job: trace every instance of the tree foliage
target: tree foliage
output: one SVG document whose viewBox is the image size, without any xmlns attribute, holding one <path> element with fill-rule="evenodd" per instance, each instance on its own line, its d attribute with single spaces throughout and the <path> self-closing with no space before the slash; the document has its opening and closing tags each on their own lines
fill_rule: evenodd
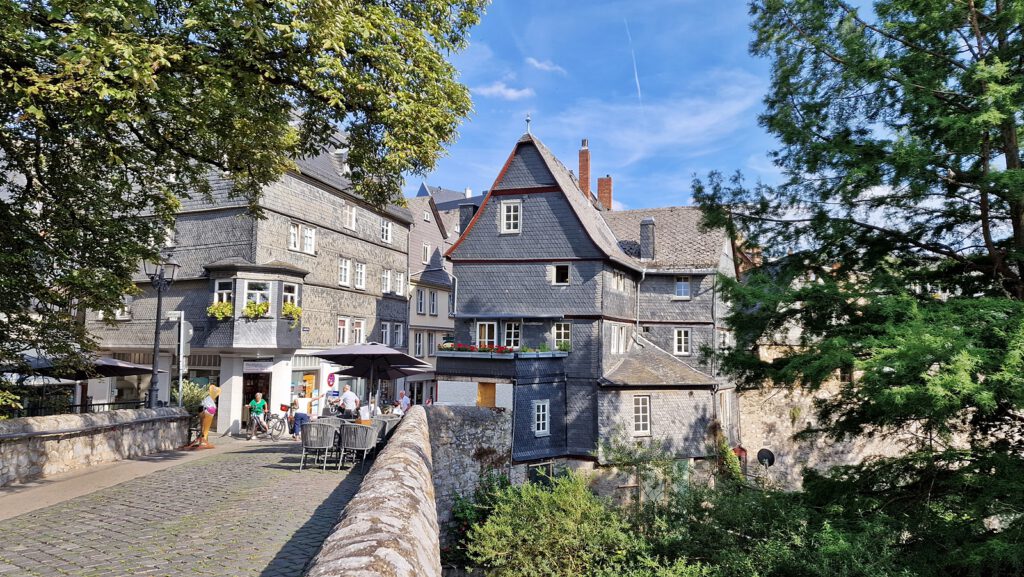
<svg viewBox="0 0 1024 577">
<path fill-rule="evenodd" d="M 233 193 L 256 207 L 261 188 L 293 166 L 293 159 L 345 145 L 354 188 L 369 201 L 380 205 L 399 198 L 403 174 L 429 171 L 470 107 L 469 95 L 446 56 L 466 46 L 468 29 L 479 20 L 485 0 L 372 1 L 304 0 L 257 2 L 115 0 L 38 2 L 33 0 L 1 0 L 0 5 L 0 172 L 5 175 L 0 191 L 0 361 L 10 362 L 20 349 L 42 346 L 54 356 L 67 356 L 89 341 L 73 312 L 86 308 L 113 311 L 124 293 L 133 289 L 129 278 L 141 258 L 155 255 L 181 198 L 210 191 L 207 177 L 211 169 L 230 178 Z"/>
<path fill-rule="evenodd" d="M 819 387 L 846 369 L 856 377 L 816 406 L 820 432 L 836 438 L 880 434 L 904 454 L 806 478 L 806 503 L 840 524 L 869 514 L 880 519 L 909 571 L 933 575 L 1016 575 L 1024 571 L 1024 452 L 1024 384 L 1020 372 L 1024 341 L 1024 176 L 1019 142 L 1024 114 L 1024 3 L 1013 1 L 947 3 L 934 1 L 879 0 L 870 11 L 836 0 L 759 0 L 752 3 L 756 38 L 751 51 L 772 60 L 772 81 L 761 122 L 782 144 L 773 157 L 785 175 L 782 185 L 747 187 L 740 175 L 727 179 L 716 173 L 695 182 L 695 199 L 704 207 L 707 224 L 725 226 L 765 252 L 766 262 L 740 283 L 722 280 L 734 307 L 726 321 L 736 334 L 736 347 L 723 358 L 723 368 L 747 388 L 769 385 Z"/>
</svg>

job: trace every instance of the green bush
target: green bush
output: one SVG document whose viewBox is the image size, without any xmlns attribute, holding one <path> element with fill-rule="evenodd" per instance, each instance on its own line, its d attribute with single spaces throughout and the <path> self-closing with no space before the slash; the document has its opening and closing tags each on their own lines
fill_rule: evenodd
<svg viewBox="0 0 1024 577">
<path fill-rule="evenodd" d="M 201 404 L 203 400 L 209 393 L 208 387 L 199 385 L 188 380 L 183 380 L 181 388 L 182 392 L 181 397 L 183 401 L 182 405 L 189 413 L 194 414 L 198 413 L 201 409 Z M 178 402 L 178 387 L 172 384 L 171 389 L 171 403 L 176 406 Z"/>
<path fill-rule="evenodd" d="M 443 561 L 445 565 L 468 568 L 471 564 L 467 549 L 469 532 L 472 527 L 487 521 L 501 492 L 511 486 L 507 476 L 497 471 L 490 471 L 482 476 L 473 494 L 469 496 L 457 495 L 452 508 L 452 519 L 447 529 L 450 545 L 442 550 Z"/>
<path fill-rule="evenodd" d="M 470 530 L 468 550 L 471 559 L 497 577 L 593 575 L 618 568 L 638 551 L 641 545 L 631 534 L 627 525 L 617 511 L 599 499 L 589 490 L 586 479 L 570 471 L 565 475 L 553 478 L 547 487 L 531 483 L 506 488 L 497 493 L 493 509 L 485 522 L 476 525 Z"/>
</svg>

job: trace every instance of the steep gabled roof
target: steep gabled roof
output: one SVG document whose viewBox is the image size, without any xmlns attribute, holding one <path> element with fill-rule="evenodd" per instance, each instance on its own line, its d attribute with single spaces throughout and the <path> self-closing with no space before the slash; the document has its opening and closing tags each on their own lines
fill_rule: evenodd
<svg viewBox="0 0 1024 577">
<path fill-rule="evenodd" d="M 639 335 L 636 342 L 632 343 L 631 347 L 620 361 L 609 369 L 600 379 L 601 385 L 622 386 L 640 386 L 685 385 L 708 386 L 716 384 L 714 377 L 698 370 Z"/>
<path fill-rule="evenodd" d="M 350 180 L 346 175 L 344 158 L 342 154 L 325 151 L 317 155 L 305 158 L 295 159 L 299 174 L 305 175 L 344 193 L 351 195 L 356 198 L 360 198 L 354 191 Z M 390 205 L 384 208 L 387 215 L 407 224 L 412 223 L 412 215 L 407 209 L 394 205 Z"/>
<path fill-rule="evenodd" d="M 407 207 L 415 220 L 421 212 L 429 212 L 431 215 L 431 224 L 437 226 L 441 234 L 441 239 L 446 239 L 448 235 L 447 228 L 447 223 L 444 217 L 438 210 L 436 202 L 434 198 L 430 196 L 419 196 L 406 199 Z M 417 224 L 422 224 L 422 220 L 416 220 Z"/>
<path fill-rule="evenodd" d="M 640 264 L 621 249 L 617 240 L 592 201 L 582 193 L 576 180 L 567 169 L 540 140 L 528 132 L 520 138 L 473 219 L 462 235 L 464 239 L 473 227 L 494 191 L 541 189 L 557 189 L 562 191 L 574 213 L 593 242 L 608 258 L 630 268 L 640 270 Z M 452 255 L 461 242 L 461 238 L 445 255 Z"/>
<path fill-rule="evenodd" d="M 437 186 L 433 186 L 423 183 L 417 194 L 417 197 L 430 196 L 434 198 L 436 203 L 440 203 L 458 200 L 465 198 L 465 192 L 445 188 Z"/>
<path fill-rule="evenodd" d="M 655 220 L 655 259 L 643 264 L 649 269 L 712 269 L 717 267 L 728 238 L 725 229 L 700 230 L 701 213 L 697 207 L 666 207 L 659 208 L 603 212 L 602 216 L 618 240 L 619 246 L 630 256 L 638 259 L 640 255 L 639 241 L 641 220 L 649 217 Z"/>
</svg>

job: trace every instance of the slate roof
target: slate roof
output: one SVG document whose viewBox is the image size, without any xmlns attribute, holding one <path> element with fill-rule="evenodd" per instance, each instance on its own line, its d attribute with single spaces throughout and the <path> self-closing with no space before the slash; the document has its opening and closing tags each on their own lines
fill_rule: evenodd
<svg viewBox="0 0 1024 577">
<path fill-rule="evenodd" d="M 429 196 L 419 196 L 411 198 L 406 198 L 407 208 L 416 219 L 415 223 L 421 225 L 427 224 L 422 219 L 422 213 L 426 211 L 431 213 L 431 220 L 430 225 L 438 227 L 441 234 L 442 238 L 447 238 L 448 232 L 448 223 L 446 217 L 437 210 L 437 204 L 435 199 Z"/>
<path fill-rule="evenodd" d="M 638 337 L 638 342 L 633 342 L 622 360 L 612 366 L 600 379 L 601 385 L 624 386 L 690 385 L 709 386 L 716 384 L 716 380 L 711 376 L 698 370 L 644 338 Z"/>
<path fill-rule="evenodd" d="M 353 190 L 351 182 L 344 172 L 345 167 L 344 157 L 340 154 L 325 151 L 317 155 L 295 160 L 299 173 L 317 180 L 340 191 L 358 197 Z M 385 210 L 388 215 L 407 224 L 412 222 L 412 213 L 405 208 L 394 205 L 388 205 Z"/>
<path fill-rule="evenodd" d="M 644 218 L 651 217 L 655 220 L 655 260 L 643 263 L 649 269 L 702 269 L 717 268 L 724 246 L 728 239 L 725 230 L 719 229 L 702 231 L 700 227 L 701 213 L 696 207 L 667 207 L 661 208 L 602 212 L 602 216 L 618 240 L 619 246 L 631 257 L 638 259 L 640 255 L 639 245 L 640 223 Z"/>
<path fill-rule="evenodd" d="M 254 270 L 272 272 L 281 272 L 299 275 L 305 277 L 309 271 L 288 262 L 277 260 L 273 260 L 263 263 L 258 264 L 239 257 L 230 257 L 206 264 L 204 268 L 211 270 L 236 269 L 241 270 Z"/>
<path fill-rule="evenodd" d="M 410 276 L 410 282 L 426 284 L 442 288 L 451 289 L 453 285 L 450 275 L 446 271 L 435 269 L 430 269 L 414 274 Z"/>
<path fill-rule="evenodd" d="M 433 197 L 436 203 L 446 202 L 465 199 L 465 192 L 448 189 L 441 187 L 428 185 L 425 182 L 418 192 L 417 197 L 429 196 Z"/>
</svg>

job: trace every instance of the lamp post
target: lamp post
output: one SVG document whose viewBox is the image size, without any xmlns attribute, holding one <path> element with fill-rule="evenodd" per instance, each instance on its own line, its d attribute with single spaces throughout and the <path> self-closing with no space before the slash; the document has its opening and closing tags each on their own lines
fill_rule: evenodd
<svg viewBox="0 0 1024 577">
<path fill-rule="evenodd" d="M 147 399 L 147 408 L 157 408 L 157 395 L 159 378 L 158 373 L 158 364 L 160 341 L 160 325 L 162 318 L 162 294 L 173 282 L 177 271 L 180 266 L 170 253 L 165 258 L 162 254 L 158 261 L 152 262 L 147 260 L 143 263 L 145 274 L 149 277 L 157 295 L 153 353 L 152 374 Z"/>
</svg>

